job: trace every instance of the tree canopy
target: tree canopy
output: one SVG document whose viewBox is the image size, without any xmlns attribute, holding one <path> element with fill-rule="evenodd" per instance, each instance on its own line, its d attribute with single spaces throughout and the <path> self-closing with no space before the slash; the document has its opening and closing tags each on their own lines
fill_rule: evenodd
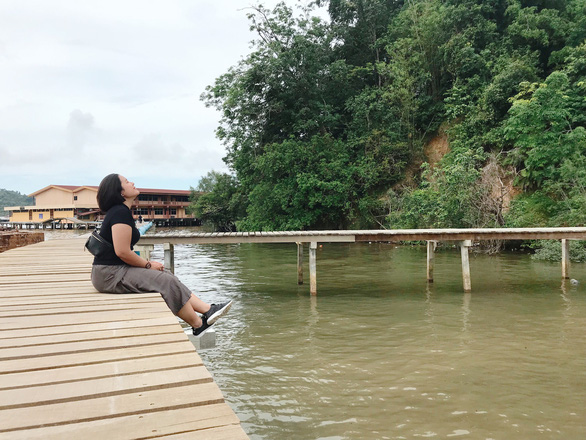
<svg viewBox="0 0 586 440">
<path fill-rule="evenodd" d="M 583 225 L 586 214 L 586 0 L 415 0 L 407 2 L 382 0 L 317 0 L 314 5 L 328 7 L 329 22 L 312 15 L 312 7 L 293 9 L 282 2 L 270 11 L 259 4 L 248 14 L 255 37 L 252 52 L 220 77 L 201 95 L 206 104 L 217 108 L 223 115 L 216 133 L 228 149 L 225 159 L 233 174 L 217 177 L 206 196 L 196 202 L 221 216 L 211 222 L 244 230 L 317 229 L 392 227 L 462 227 L 510 225 Z M 489 182 L 487 171 L 497 169 L 512 176 L 521 192 L 505 210 Z M 440 132 L 448 133 L 449 151 L 438 164 L 429 164 L 424 148 Z M 224 198 L 222 203 L 210 202 L 215 197 Z"/>
</svg>

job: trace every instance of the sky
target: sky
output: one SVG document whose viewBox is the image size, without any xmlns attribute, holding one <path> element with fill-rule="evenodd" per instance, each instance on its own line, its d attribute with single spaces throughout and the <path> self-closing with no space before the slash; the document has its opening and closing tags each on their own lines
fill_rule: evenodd
<svg viewBox="0 0 586 440">
<path fill-rule="evenodd" d="M 24 0 L 0 2 L 0 187 L 27 194 L 50 185 L 97 185 L 105 175 L 115 172 L 123 175 L 141 188 L 189 189 L 211 170 L 229 172 L 222 159 L 225 155 L 225 146 L 214 136 L 221 116 L 215 109 L 206 107 L 199 97 L 208 85 L 251 51 L 250 42 L 256 37 L 249 29 L 248 13 L 253 2 L 242 0 L 102 0 L 95 2 L 72 0 Z M 262 4 L 271 9 L 278 0 L 261 0 Z M 297 0 L 286 0 L 287 5 L 295 5 Z"/>
</svg>

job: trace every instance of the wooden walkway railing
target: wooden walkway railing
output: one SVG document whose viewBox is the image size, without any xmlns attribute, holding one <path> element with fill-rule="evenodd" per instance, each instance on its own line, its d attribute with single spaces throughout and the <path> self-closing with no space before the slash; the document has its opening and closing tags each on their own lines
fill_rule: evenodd
<svg viewBox="0 0 586 440">
<path fill-rule="evenodd" d="M 449 241 L 458 243 L 461 250 L 463 285 L 464 291 L 471 291 L 471 280 L 469 264 L 469 248 L 474 242 L 490 240 L 517 240 L 550 239 L 562 241 L 562 278 L 569 278 L 569 239 L 586 240 L 586 227 L 574 227 L 570 228 L 496 228 L 474 229 L 426 229 L 404 230 L 348 230 L 326 231 L 289 231 L 210 233 L 165 233 L 141 237 L 140 243 L 147 255 L 154 244 L 164 244 L 165 266 L 173 270 L 174 262 L 173 245 L 178 244 L 243 243 L 297 243 L 297 259 L 298 283 L 303 284 L 303 243 L 309 243 L 310 294 L 317 294 L 316 248 L 318 242 L 388 242 L 411 241 L 427 241 L 427 282 L 433 282 L 434 262 L 434 252 L 436 243 L 440 241 Z"/>
<path fill-rule="evenodd" d="M 224 401 L 222 394 L 178 322 L 158 293 L 119 295 L 97 293 L 90 282 L 92 256 L 83 251 L 83 239 L 49 241 L 0 253 L 0 439 L 120 439 L 155 438 L 229 440 L 247 438 L 236 415 Z"/>
</svg>

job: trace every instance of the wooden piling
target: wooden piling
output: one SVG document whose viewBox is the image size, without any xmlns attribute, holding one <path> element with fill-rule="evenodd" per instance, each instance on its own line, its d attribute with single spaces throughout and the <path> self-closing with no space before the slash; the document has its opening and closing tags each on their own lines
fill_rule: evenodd
<svg viewBox="0 0 586 440">
<path fill-rule="evenodd" d="M 427 241 L 427 280 L 430 284 L 431 283 L 433 282 L 434 260 L 434 255 L 435 247 L 437 242 L 435 241 Z"/>
<path fill-rule="evenodd" d="M 472 241 L 495 240 L 531 240 L 540 239 L 557 240 L 568 239 L 586 240 L 586 227 L 573 227 L 571 228 L 498 228 L 390 230 L 351 230 L 329 231 L 278 231 L 227 233 L 212 233 L 170 234 L 145 236 L 141 238 L 141 244 L 161 244 L 168 242 L 175 244 L 242 243 L 297 243 L 299 247 L 303 243 L 311 243 L 310 250 L 310 280 L 314 285 L 309 287 L 312 294 L 316 294 L 316 272 L 315 263 L 317 242 L 341 243 L 380 242 L 422 241 L 428 242 L 428 272 L 427 277 L 429 282 L 433 281 L 434 263 L 434 249 L 430 243 L 442 241 L 460 244 L 461 248 L 464 286 L 465 291 L 471 291 L 471 286 L 468 247 L 472 246 Z M 565 254 L 563 272 L 563 277 L 569 277 L 569 248 L 566 240 L 564 242 Z M 300 266 L 298 260 L 298 272 Z"/>
<path fill-rule="evenodd" d="M 565 279 L 569 279 L 570 277 L 569 275 L 570 265 L 569 250 L 570 252 L 569 245 L 569 240 L 565 239 L 561 239 L 562 255 L 562 278 Z"/>
<path fill-rule="evenodd" d="M 303 285 L 303 243 L 299 242 L 297 242 L 297 269 L 298 279 L 297 281 L 299 285 Z"/>
<path fill-rule="evenodd" d="M 317 242 L 310 242 L 309 255 L 310 282 L 310 295 L 317 295 L 317 291 L 316 268 L 316 258 Z"/>
<path fill-rule="evenodd" d="M 164 264 L 165 268 L 169 270 L 173 273 L 174 273 L 174 244 L 170 243 L 164 243 Z"/>
<path fill-rule="evenodd" d="M 461 251 L 462 267 L 463 283 L 463 287 L 465 292 L 471 292 L 471 282 L 469 262 L 469 247 L 472 245 L 471 240 L 464 240 L 459 243 Z"/>
<path fill-rule="evenodd" d="M 134 250 L 143 258 L 147 260 L 150 260 L 150 255 L 153 250 L 154 246 L 152 245 L 143 245 L 145 246 L 140 245 L 136 245 L 135 247 L 134 245 Z"/>
</svg>

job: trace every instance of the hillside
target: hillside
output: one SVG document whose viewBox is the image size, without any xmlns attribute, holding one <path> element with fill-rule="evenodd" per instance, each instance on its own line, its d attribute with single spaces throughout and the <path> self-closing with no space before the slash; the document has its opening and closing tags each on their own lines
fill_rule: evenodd
<svg viewBox="0 0 586 440">
<path fill-rule="evenodd" d="M 8 212 L 4 211 L 4 207 L 9 206 L 22 206 L 31 205 L 34 203 L 34 199 L 30 198 L 25 195 L 18 192 L 5 189 L 0 189 L 0 216 L 4 217 L 8 217 Z"/>
<path fill-rule="evenodd" d="M 217 134 L 227 147 L 225 161 L 233 171 L 208 194 L 193 200 L 198 216 L 217 225 L 232 225 L 241 230 L 535 226 L 586 225 L 586 0 L 417 0 L 409 2 L 381 0 L 319 0 L 315 3 L 329 7 L 329 22 L 312 16 L 311 8 L 299 13 L 282 4 L 271 11 L 259 6 L 249 15 L 255 36 L 252 53 L 222 75 L 201 95 L 203 100 L 223 114 Z"/>
</svg>

